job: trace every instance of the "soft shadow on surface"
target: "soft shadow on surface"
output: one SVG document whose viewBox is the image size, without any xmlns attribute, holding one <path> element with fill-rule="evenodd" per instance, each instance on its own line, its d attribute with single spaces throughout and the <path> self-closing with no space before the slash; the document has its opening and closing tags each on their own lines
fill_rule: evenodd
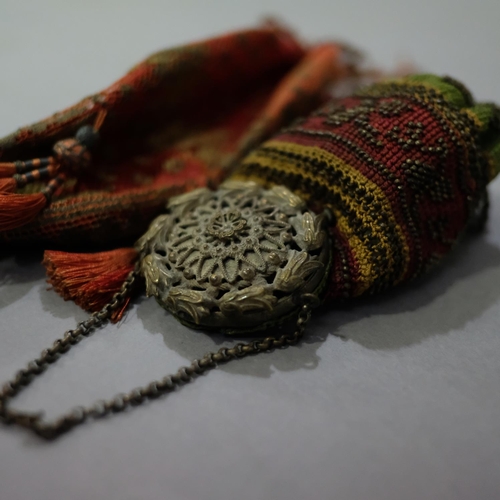
<svg viewBox="0 0 500 500">
<path fill-rule="evenodd" d="M 352 340 L 369 349 L 384 350 L 394 350 L 425 341 L 429 337 L 446 334 L 462 328 L 469 322 L 480 316 L 500 299 L 500 249 L 486 241 L 484 237 L 465 239 L 443 263 L 424 277 L 396 288 L 377 297 L 364 298 L 330 311 L 328 315 L 338 332 L 348 340 Z"/>
<path fill-rule="evenodd" d="M 14 255 L 12 252 L 0 255 L 0 309 L 14 303 L 22 298 L 32 289 L 35 284 L 41 280 L 46 281 L 46 270 L 42 264 L 43 256 L 43 250 L 18 252 Z M 52 290 L 49 284 L 39 288 L 40 299 L 42 303 L 43 309 L 52 315 L 59 318 L 73 318 L 78 322 L 86 318 L 88 314 L 77 306 L 72 302 L 65 302 L 56 292 Z"/>
<path fill-rule="evenodd" d="M 323 307 L 315 311 L 305 337 L 298 346 L 276 351 L 271 355 L 253 356 L 251 362 L 228 363 L 219 367 L 228 372 L 269 377 L 274 370 L 285 371 L 301 369 L 314 369 L 320 361 L 317 351 L 330 334 L 373 350 L 394 350 L 420 343 L 433 336 L 443 335 L 460 328 L 479 316 L 498 301 L 500 296 L 500 250 L 482 236 L 467 239 L 460 244 L 448 259 L 426 276 L 382 295 Z M 154 334 L 161 334 L 167 347 L 189 360 L 202 356 L 207 352 L 251 339 L 230 337 L 219 334 L 208 334 L 183 327 L 152 299 L 139 298 L 137 308 L 137 316 L 146 330 Z M 37 251 L 3 259 L 0 263 L 0 308 L 13 303 L 27 294 L 35 282 L 45 278 L 45 270 L 41 264 L 42 254 Z M 53 291 L 40 286 L 40 297 L 44 310 L 59 318 L 73 317 L 78 322 L 88 315 L 71 302 L 65 302 Z M 279 330 L 273 330 L 269 335 L 278 336 L 293 329 L 293 324 Z"/>
<path fill-rule="evenodd" d="M 12 304 L 26 295 L 32 288 L 35 282 L 45 277 L 45 271 L 41 263 L 43 256 L 43 251 L 31 252 L 19 253 L 15 256 L 11 255 L 0 255 L 0 309 Z"/>
<path fill-rule="evenodd" d="M 318 349 L 330 334 L 346 341 L 353 341 L 368 349 L 381 350 L 394 350 L 417 344 L 432 336 L 447 334 L 479 316 L 500 299 L 500 249 L 490 244 L 482 237 L 465 239 L 444 262 L 426 276 L 377 297 L 370 297 L 332 306 L 324 306 L 313 313 L 313 317 L 303 340 L 298 346 L 276 351 L 271 355 L 260 355 L 252 358 L 251 366 L 246 362 L 232 363 L 218 367 L 227 372 L 267 377 L 275 370 L 286 371 L 304 368 L 313 369 L 319 364 Z M 162 334 L 166 346 L 188 359 L 193 359 L 206 353 L 247 339 L 236 339 L 219 334 L 207 334 L 183 328 L 181 335 L 176 333 L 182 330 L 174 325 L 176 320 L 160 307 L 153 298 L 141 302 L 137 309 L 137 315 L 146 330 L 154 334 Z M 282 331 L 291 331 L 292 325 Z M 275 336 L 282 332 L 269 332 Z"/>
<path fill-rule="evenodd" d="M 142 322 L 145 329 L 154 334 L 161 334 L 167 347 L 189 360 L 201 357 L 209 351 L 216 351 L 223 347 L 230 347 L 239 342 L 247 342 L 252 340 L 256 337 L 233 337 L 216 333 L 208 334 L 204 332 L 190 329 L 179 324 L 175 318 L 157 304 L 154 298 L 142 300 L 137 308 L 137 316 Z M 219 369 L 232 373 L 245 374 L 263 377 L 269 377 L 272 373 L 274 368 L 281 371 L 288 371 L 302 368 L 311 369 L 317 366 L 319 359 L 316 353 L 317 346 L 310 346 L 302 343 L 297 346 L 275 351 L 272 355 L 265 354 L 251 357 L 251 362 L 239 361 L 220 365 Z M 286 332 L 291 331 L 291 327 L 285 327 L 267 333 L 266 335 L 279 336 Z"/>
<path fill-rule="evenodd" d="M 43 309 L 48 313 L 55 317 L 63 319 L 69 318 L 73 318 L 76 323 L 85 320 L 89 315 L 88 313 L 71 301 L 66 301 L 47 284 L 46 287 L 40 288 L 39 293 Z M 45 276 L 45 270 L 43 267 L 44 274 Z"/>
</svg>

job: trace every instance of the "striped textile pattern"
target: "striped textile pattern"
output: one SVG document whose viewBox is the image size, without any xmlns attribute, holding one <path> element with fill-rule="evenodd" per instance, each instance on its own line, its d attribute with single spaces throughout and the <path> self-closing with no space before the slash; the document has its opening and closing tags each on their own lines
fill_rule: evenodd
<svg viewBox="0 0 500 500">
<path fill-rule="evenodd" d="M 500 109 L 491 104 L 476 104 L 465 87 L 455 80 L 428 75 L 416 75 L 405 79 L 376 84 L 363 89 L 350 97 L 328 103 L 307 118 L 299 119 L 249 154 L 233 175 L 234 179 L 256 181 L 264 185 L 283 184 L 301 196 L 316 210 L 329 209 L 333 215 L 331 229 L 334 245 L 333 265 L 328 293 L 329 298 L 347 298 L 376 293 L 422 274 L 449 252 L 466 228 L 487 212 L 487 184 L 500 170 Z"/>
</svg>

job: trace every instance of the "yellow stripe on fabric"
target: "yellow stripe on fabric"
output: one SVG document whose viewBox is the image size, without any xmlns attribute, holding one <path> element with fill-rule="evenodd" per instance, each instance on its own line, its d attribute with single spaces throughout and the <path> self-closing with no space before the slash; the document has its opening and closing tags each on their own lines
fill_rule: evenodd
<svg viewBox="0 0 500 500">
<path fill-rule="evenodd" d="M 404 263 L 402 272 L 396 279 L 396 283 L 402 280 L 406 273 L 409 262 L 409 247 L 404 234 L 395 217 L 390 203 L 385 194 L 376 184 L 335 155 L 318 147 L 293 144 L 275 140 L 264 143 L 266 148 L 274 148 L 282 151 L 300 155 L 306 158 L 315 158 L 326 163 L 356 184 L 365 188 L 374 198 L 374 202 L 380 203 L 383 212 L 395 228 L 400 244 L 403 255 Z M 381 240 L 391 271 L 394 267 L 394 249 L 377 220 L 371 217 L 361 199 L 353 193 L 346 192 L 339 185 L 331 184 L 325 179 L 308 171 L 294 160 L 283 158 L 270 157 L 271 153 L 260 147 L 244 159 L 243 165 L 256 163 L 264 167 L 310 179 L 327 188 L 331 193 L 339 195 L 345 204 L 349 206 L 365 224 L 370 226 L 372 230 Z M 362 277 L 356 295 L 360 294 L 370 287 L 378 276 L 373 270 L 373 253 L 368 243 L 361 240 L 355 233 L 347 216 L 337 207 L 329 205 L 337 220 L 337 226 L 349 241 L 353 252 L 360 265 L 360 273 Z M 253 180 L 262 184 L 263 180 L 257 175 L 245 175 L 235 172 L 233 178 Z M 298 190 L 299 194 L 307 201 L 314 197 L 314 193 Z"/>
<path fill-rule="evenodd" d="M 461 110 L 464 112 L 472 119 L 478 128 L 479 130 L 484 129 L 485 125 L 474 112 L 471 108 Z"/>
</svg>

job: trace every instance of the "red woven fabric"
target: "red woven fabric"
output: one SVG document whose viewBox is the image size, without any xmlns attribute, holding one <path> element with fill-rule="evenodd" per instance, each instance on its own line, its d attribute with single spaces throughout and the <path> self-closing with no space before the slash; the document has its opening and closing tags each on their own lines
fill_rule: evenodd
<svg viewBox="0 0 500 500">
<path fill-rule="evenodd" d="M 251 152 L 241 163 L 233 175 L 236 180 L 252 180 L 264 185 L 284 185 L 298 194 L 314 209 L 328 208 L 332 214 L 333 263 L 328 293 L 331 299 L 348 298 L 377 293 L 424 274 L 450 252 L 466 229 L 484 223 L 487 206 L 487 184 L 500 172 L 500 108 L 490 103 L 476 103 L 463 84 L 448 77 L 423 74 L 369 86 L 346 98 L 335 100 L 280 132 Z"/>
<path fill-rule="evenodd" d="M 110 87 L 47 119 L 22 129 L 0 140 L 1 162 L 29 159 L 49 155 L 55 142 L 74 135 L 79 126 L 93 123 L 100 110 L 107 110 L 106 118 L 100 130 L 101 139 L 89 169 L 76 176 L 71 175 L 50 206 L 42 211 L 34 221 L 12 230 L 0 232 L 0 240 L 14 244 L 39 244 L 47 247 L 84 248 L 88 245 L 101 247 L 129 243 L 142 234 L 151 219 L 162 211 L 169 196 L 198 186 L 218 183 L 237 159 L 295 117 L 309 111 L 323 99 L 325 90 L 332 81 L 348 75 L 350 71 L 343 58 L 344 49 L 336 44 L 327 44 L 306 50 L 291 34 L 275 26 L 235 33 L 157 53 L 137 66 Z M 30 192 L 42 189 L 43 183 L 29 186 Z"/>
</svg>

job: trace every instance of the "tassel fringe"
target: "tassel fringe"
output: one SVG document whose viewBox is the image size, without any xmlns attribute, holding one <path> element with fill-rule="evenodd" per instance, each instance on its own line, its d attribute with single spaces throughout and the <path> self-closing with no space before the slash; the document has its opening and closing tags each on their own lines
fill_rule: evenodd
<svg viewBox="0 0 500 500">
<path fill-rule="evenodd" d="M 16 170 L 14 163 L 0 163 L 0 178 L 9 177 L 10 177 L 17 173 Z"/>
<path fill-rule="evenodd" d="M 0 178 L 0 193 L 15 193 L 15 192 L 17 188 L 17 183 L 15 179 L 13 178 L 4 179 L 6 178 Z"/>
<path fill-rule="evenodd" d="M 42 193 L 22 195 L 4 191 L 0 191 L 0 231 L 7 231 L 15 229 L 28 223 L 35 219 L 38 214 L 44 209 L 48 202 L 47 197 Z"/>
<path fill-rule="evenodd" d="M 72 253 L 57 251 L 45 251 L 43 263 L 47 270 L 49 284 L 66 300 L 73 300 L 77 305 L 90 312 L 96 312 L 109 303 L 114 294 L 118 292 L 129 273 L 133 270 L 139 254 L 132 248 L 122 248 L 115 250 L 90 254 L 80 253 Z M 115 311 L 111 319 L 114 323 L 121 319 L 132 297 L 128 296 L 124 302 L 122 307 Z"/>
</svg>

